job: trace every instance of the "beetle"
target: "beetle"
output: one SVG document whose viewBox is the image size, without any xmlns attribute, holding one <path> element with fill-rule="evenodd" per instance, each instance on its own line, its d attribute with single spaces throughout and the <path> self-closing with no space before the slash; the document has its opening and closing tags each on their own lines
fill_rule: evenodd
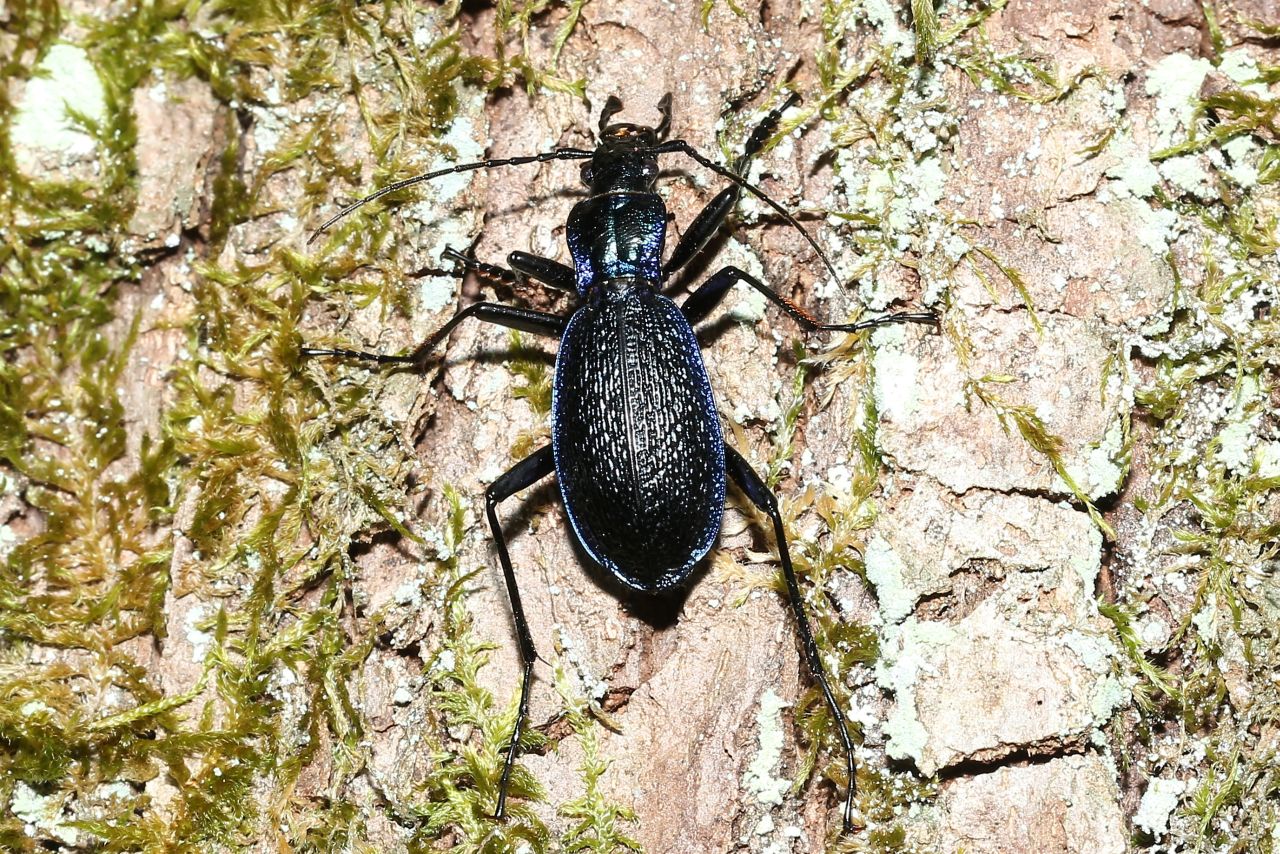
<svg viewBox="0 0 1280 854">
<path fill-rule="evenodd" d="M 527 712 L 535 650 L 497 510 L 499 503 L 554 473 L 572 530 L 588 556 L 636 596 L 661 597 L 686 588 L 697 564 L 713 547 L 721 527 L 729 480 L 772 521 L 780 562 L 805 661 L 836 723 L 849 779 L 842 816 L 845 832 L 852 828 L 856 787 L 853 747 L 846 720 L 832 691 L 803 605 L 776 498 L 745 458 L 726 442 L 693 325 L 708 317 L 735 283 L 748 284 L 784 310 L 807 331 L 858 332 L 887 323 L 937 323 L 934 312 L 897 312 L 849 324 L 824 324 L 747 272 L 728 265 L 708 278 L 679 306 L 661 292 L 668 279 L 698 254 L 724 223 L 745 190 L 758 197 L 803 235 L 834 278 L 836 271 L 808 232 L 786 210 L 745 178 L 747 168 L 799 96 L 793 93 L 756 126 L 731 168 L 711 161 L 682 139 L 666 139 L 671 123 L 671 94 L 658 102 L 661 121 L 654 127 L 610 121 L 623 104 L 612 95 L 601 110 L 595 150 L 561 147 L 544 153 L 457 165 L 394 183 L 343 208 L 313 233 L 312 240 L 349 212 L 389 193 L 448 174 L 553 160 L 585 160 L 580 173 L 589 194 L 572 208 L 565 227 L 573 267 L 545 257 L 512 251 L 505 269 L 449 249 L 444 254 L 472 271 L 514 285 L 529 278 L 578 295 L 578 306 L 567 316 L 484 301 L 464 307 L 410 354 L 388 355 L 341 348 L 302 347 L 302 354 L 420 365 L 462 320 L 473 318 L 560 340 L 554 371 L 550 442 L 514 465 L 485 490 L 485 508 L 511 604 L 522 668 L 518 711 L 504 762 L 494 817 L 501 818 Z M 667 210 L 656 190 L 660 154 L 682 153 L 732 182 L 701 210 L 664 263 Z"/>
</svg>

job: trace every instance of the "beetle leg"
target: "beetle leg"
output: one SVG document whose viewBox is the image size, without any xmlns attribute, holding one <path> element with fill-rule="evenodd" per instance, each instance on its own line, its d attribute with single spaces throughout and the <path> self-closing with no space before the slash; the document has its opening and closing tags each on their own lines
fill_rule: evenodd
<svg viewBox="0 0 1280 854">
<path fill-rule="evenodd" d="M 511 285 L 521 285 L 529 278 L 558 289 L 576 293 L 576 275 L 572 268 L 551 259 L 518 251 L 511 252 L 507 258 L 510 269 L 486 263 L 451 248 L 446 248 L 441 255 L 460 264 L 485 278 Z"/>
<path fill-rule="evenodd" d="M 896 312 L 848 324 L 831 324 L 822 322 L 754 277 L 734 266 L 727 266 L 705 281 L 683 304 L 682 310 L 691 324 L 701 321 L 716 307 L 730 288 L 739 281 L 749 285 L 778 305 L 800 324 L 807 331 L 831 331 L 854 332 L 883 325 L 911 322 L 936 325 L 939 317 L 933 312 Z"/>
<path fill-rule="evenodd" d="M 446 247 L 441 254 L 443 258 L 454 261 L 462 265 L 467 270 L 475 272 L 482 278 L 510 285 L 518 285 L 523 283 L 524 277 L 512 270 L 480 261 L 474 257 L 463 253 L 450 247 Z"/>
<path fill-rule="evenodd" d="M 682 236 L 663 268 L 664 281 L 691 260 L 699 252 L 721 227 L 740 198 L 740 188 L 735 185 L 721 191 L 700 211 Z"/>
<path fill-rule="evenodd" d="M 702 154 L 687 141 L 677 139 L 664 142 L 656 146 L 645 150 L 650 155 L 658 155 L 670 153 L 683 153 L 704 167 L 729 180 L 765 203 L 787 223 L 800 233 L 819 258 L 833 279 L 838 280 L 838 275 L 830 260 L 810 233 L 786 209 L 757 186 L 731 168 L 717 163 Z"/>
<path fill-rule="evenodd" d="M 757 508 L 768 514 L 773 523 L 782 569 L 806 662 L 823 695 L 835 721 L 837 732 L 846 753 L 846 766 L 849 782 L 843 812 L 843 828 L 847 833 L 853 826 L 856 784 L 854 752 L 845 717 L 830 687 L 803 605 L 799 588 L 789 554 L 783 523 L 775 497 L 755 471 L 740 453 L 727 444 L 724 449 L 727 472 Z"/>
<path fill-rule="evenodd" d="M 573 293 L 577 293 L 576 274 L 574 269 L 555 260 L 519 251 L 512 251 L 507 258 L 508 264 L 516 272 L 555 288 Z"/>
<path fill-rule="evenodd" d="M 682 236 L 664 267 L 663 274 L 664 280 L 691 260 L 705 245 L 721 227 L 741 196 L 742 188 L 735 184 L 719 193 L 702 209 Z M 769 112 L 755 128 L 744 146 L 743 153 L 734 161 L 733 170 L 740 175 L 744 174 L 753 158 L 776 130 L 783 113 L 799 100 L 799 95 L 793 92 L 782 105 Z"/>
<path fill-rule="evenodd" d="M 452 330 L 464 320 L 471 317 L 522 331 L 559 338 L 567 324 L 567 318 L 544 312 L 496 303 L 480 302 L 468 306 L 457 313 L 413 352 L 403 355 L 388 355 L 338 348 L 319 348 L 303 347 L 300 352 L 304 356 L 337 356 L 386 363 L 421 364 L 426 358 Z"/>
<path fill-rule="evenodd" d="M 522 666 L 522 673 L 518 711 L 500 781 L 498 798 L 494 816 L 500 820 L 504 814 L 509 784 L 527 711 L 529 690 L 536 653 L 522 606 L 517 583 L 496 509 L 501 501 L 534 484 L 555 470 L 552 445 L 547 445 L 516 464 L 486 489 L 486 512 L 496 546 L 512 608 Z"/>
</svg>

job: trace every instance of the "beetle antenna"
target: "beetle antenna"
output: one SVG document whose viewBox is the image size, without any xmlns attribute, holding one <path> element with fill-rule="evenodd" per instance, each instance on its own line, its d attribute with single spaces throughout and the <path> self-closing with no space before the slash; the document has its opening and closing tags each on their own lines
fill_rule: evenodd
<svg viewBox="0 0 1280 854">
<path fill-rule="evenodd" d="M 575 159 L 585 159 L 593 156 L 591 152 L 575 148 L 558 148 L 552 151 L 538 154 L 498 159 L 456 165 L 395 182 L 344 207 L 315 230 L 306 242 L 308 246 L 335 223 L 361 207 L 386 195 L 411 186 L 451 174 L 490 168 L 556 160 Z"/>
<path fill-rule="evenodd" d="M 800 232 L 811 247 L 815 251 L 834 280 L 839 281 L 839 277 L 831 262 L 812 236 L 788 211 L 759 188 L 734 171 L 711 160 L 703 155 L 685 140 L 670 140 L 649 150 L 650 154 L 683 153 L 705 167 L 740 186 L 767 204 L 789 224 Z"/>
</svg>

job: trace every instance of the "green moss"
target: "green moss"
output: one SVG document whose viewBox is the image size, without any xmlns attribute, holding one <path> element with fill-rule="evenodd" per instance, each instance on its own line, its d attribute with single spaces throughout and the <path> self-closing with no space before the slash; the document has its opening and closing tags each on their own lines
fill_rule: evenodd
<svg viewBox="0 0 1280 854">
<path fill-rule="evenodd" d="M 915 36 L 915 57 L 918 64 L 923 66 L 930 63 L 938 46 L 940 24 L 937 10 L 933 0 L 911 0 L 911 15 L 912 25 Z"/>
<path fill-rule="evenodd" d="M 1056 102 L 1070 95 L 1086 80 L 1101 75 L 1096 68 L 1087 68 L 1068 78 L 1063 78 L 1051 62 L 1043 58 L 1031 57 L 1019 53 L 998 55 L 982 36 L 974 38 L 959 57 L 958 63 L 976 88 L 988 87 L 995 91 L 1029 103 L 1044 104 Z"/>
<path fill-rule="evenodd" d="M 592 852 L 596 854 L 616 854 L 642 851 L 640 844 L 623 832 L 620 826 L 636 822 L 634 811 L 613 802 L 601 791 L 599 783 L 609 764 L 600 754 L 595 718 L 608 719 L 603 711 L 580 695 L 573 687 L 570 675 L 563 667 L 556 667 L 556 689 L 565 703 L 566 718 L 583 753 L 583 758 L 578 770 L 583 774 L 584 791 L 581 796 L 562 805 L 558 812 L 574 822 L 561 840 L 565 852 Z"/>
<path fill-rule="evenodd" d="M 1088 495 L 1083 491 L 1067 468 L 1063 455 L 1063 440 L 1050 431 L 1033 406 L 1009 401 L 994 391 L 998 386 L 1016 381 L 1014 377 L 1007 375 L 986 375 L 980 378 L 968 380 L 965 386 L 966 396 L 981 403 L 995 414 L 1007 435 L 1017 434 L 1031 449 L 1045 457 L 1058 476 L 1089 514 L 1091 519 L 1108 538 L 1114 539 L 1115 533 Z"/>
<path fill-rule="evenodd" d="M 1274 260 L 1278 229 L 1274 217 L 1255 214 L 1271 200 L 1261 177 L 1275 160 L 1275 103 L 1244 89 L 1230 89 L 1201 100 L 1186 139 L 1152 155 L 1153 161 L 1208 151 L 1218 156 L 1203 159 L 1223 194 L 1212 202 L 1181 195 L 1177 187 L 1157 192 L 1157 200 L 1203 241 L 1201 253 L 1171 264 L 1177 287 L 1166 330 L 1151 335 L 1140 345 L 1151 354 L 1147 378 L 1134 395 L 1151 436 L 1147 443 L 1150 486 L 1135 504 L 1145 527 L 1171 534 L 1162 560 L 1144 560 L 1117 593 L 1118 604 L 1105 608 L 1127 650 L 1140 718 L 1134 729 L 1143 740 L 1142 752 L 1131 760 L 1148 776 L 1195 766 L 1197 783 L 1188 788 L 1171 820 L 1171 835 L 1189 847 L 1236 852 L 1270 850 L 1276 818 L 1277 779 L 1274 750 L 1251 735 L 1280 724 L 1280 693 L 1260 675 L 1280 659 L 1276 604 L 1266 588 L 1277 555 L 1274 513 L 1278 483 L 1260 472 L 1254 442 L 1275 428 L 1274 413 L 1263 403 L 1275 395 L 1276 375 L 1269 356 L 1280 343 L 1280 321 L 1276 315 Z M 1150 652 L 1133 627 L 1146 612 L 1153 587 L 1163 599 L 1177 603 L 1170 637 Z M 1235 180 L 1218 151 L 1232 140 L 1256 133 L 1252 142 L 1261 144 L 1258 179 L 1251 185 Z M 1222 37 L 1209 4 L 1204 7 L 1216 53 L 1222 52 Z M 1184 733 L 1176 746 L 1162 740 L 1172 718 Z M 1218 121 L 1206 127 L 1199 119 L 1212 113 Z M 1161 667 L 1148 659 L 1158 654 Z"/>
<path fill-rule="evenodd" d="M 489 646 L 475 636 L 466 607 L 474 566 L 459 565 L 466 509 L 453 492 L 416 517 L 406 485 L 418 462 L 382 409 L 395 378 L 357 368 L 299 364 L 300 321 L 305 309 L 409 308 L 390 217 L 369 210 L 336 228 L 327 246 L 303 255 L 277 244 L 240 256 L 231 240 L 255 220 L 282 213 L 274 184 L 301 187 L 296 216 L 311 217 L 338 185 L 360 190 L 415 173 L 459 110 L 461 94 L 511 84 L 581 95 L 584 84 L 558 71 L 586 1 L 498 4 L 499 59 L 471 57 L 459 42 L 458 8 L 304 0 L 283 5 L 231 0 L 207 8 L 172 2 L 112 8 L 113 18 L 77 21 L 106 93 L 103 117 L 80 123 L 98 142 L 96 181 L 33 179 L 15 165 L 9 86 L 0 86 L 0 445 L 4 492 L 17 492 L 40 523 L 0 564 L 0 804 L 22 791 L 63 799 L 84 846 L 104 851 L 241 849 L 267 838 L 299 851 L 372 850 L 374 822 L 400 826 L 412 849 L 633 851 L 629 811 L 605 798 L 591 706 L 562 684 L 567 720 L 584 753 L 581 794 L 558 807 L 569 825 L 559 839 L 533 813 L 542 788 L 518 762 L 507 824 L 489 821 L 515 708 L 480 687 Z M 1242 700 L 1240 674 L 1269 673 L 1280 657 L 1265 567 L 1276 561 L 1275 476 L 1262 474 L 1241 441 L 1273 395 L 1277 328 L 1271 255 L 1277 246 L 1274 206 L 1262 193 L 1280 181 L 1275 99 L 1231 89 L 1202 102 L 1219 121 L 1156 156 L 1210 152 L 1247 135 L 1260 149 L 1254 186 L 1222 176 L 1222 199 L 1212 203 L 1161 193 L 1156 200 L 1206 236 L 1195 288 L 1181 287 L 1168 331 L 1148 338 L 1152 367 L 1136 394 L 1154 441 L 1152 492 L 1138 509 L 1151 526 L 1182 518 L 1168 556 L 1191 596 L 1156 664 L 1138 626 L 1147 593 L 1124 586 L 1105 608 L 1126 653 L 1121 676 L 1134 680 L 1142 748 L 1130 757 L 1140 771 L 1173 716 L 1203 751 L 1200 781 L 1185 797 L 1179 819 L 1202 848 L 1266 851 L 1280 785 L 1273 754 L 1256 735 L 1280 725 L 1276 687 L 1253 677 Z M 133 94 L 145 81 L 167 75 L 205 80 L 229 117 L 306 99 L 353 98 L 377 166 L 368 178 L 339 143 L 339 125 L 329 115 L 283 132 L 271 155 L 255 165 L 232 141 L 219 155 L 206 261 L 194 285 L 183 357 L 165 379 L 172 400 L 145 436 L 119 395 L 145 329 L 122 302 L 153 261 L 120 252 L 135 193 Z M 1034 103 L 1059 100 L 1077 86 L 1042 59 L 995 54 L 979 33 L 982 20 L 1002 5 L 913 7 L 914 50 L 851 50 L 862 37 L 884 35 L 853 1 L 822 3 L 816 91 L 779 134 L 806 122 L 829 122 L 836 155 L 870 140 L 874 153 L 858 165 L 890 175 L 888 196 L 906 191 L 892 180 L 922 165 L 898 119 L 937 107 L 916 96 L 932 69 L 961 68 L 977 83 Z M 852 407 L 848 493 L 813 486 L 794 492 L 785 479 L 812 383 L 868 388 L 867 364 L 852 337 L 816 359 L 799 349 L 769 453 L 768 479 L 779 488 L 806 601 L 824 656 L 840 674 L 855 674 L 877 657 L 877 633 L 846 621 L 828 594 L 839 573 L 863 573 L 860 556 L 880 473 L 868 396 Z M 426 649 L 430 687 L 421 734 L 430 763 L 416 792 L 358 804 L 346 797 L 370 763 L 362 678 L 389 618 L 352 602 L 353 548 L 386 530 L 439 549 L 422 563 L 420 591 L 438 621 Z M 905 842 L 905 809 L 934 797 L 930 784 L 866 761 L 859 768 L 859 806 L 872 824 L 834 849 L 895 850 Z M 921 225 L 855 206 L 836 211 L 863 256 L 856 277 L 897 262 L 945 283 L 954 262 L 898 249 Z M 26 78 L 68 23 L 50 1 L 9 4 L 5 80 Z M 825 703 L 809 690 L 796 712 L 807 751 L 796 784 L 818 773 L 843 791 L 843 761 Z M 976 377 L 969 392 L 1000 415 L 1011 436 L 1056 460 L 1061 446 L 1031 411 L 1000 399 L 1001 377 Z M 549 364 L 514 342 L 515 392 L 542 418 L 549 411 Z M 157 686 L 146 670 L 154 649 L 198 638 L 190 684 Z M 0 810 L 0 848 L 31 852 L 56 837 Z M 275 799 L 262 792 L 298 792 L 315 767 L 330 769 L 319 794 Z M 797 537 L 795 519 L 812 511 L 825 523 L 818 538 Z M 88 811 L 102 785 L 119 781 L 129 793 Z M 1029 304 L 1021 273 L 988 257 Z M 1228 403 L 1204 425 L 1204 400 Z"/>
<path fill-rule="evenodd" d="M 42 520 L 38 532 L 19 543 L 0 562 L 0 634 L 7 666 L 0 680 L 0 798 L 7 806 L 20 782 L 42 793 L 60 793 L 71 807 L 105 780 L 146 781 L 162 767 L 180 766 L 182 758 L 158 732 L 177 726 L 176 710 L 191 701 L 191 695 L 163 696 L 128 650 L 133 639 L 165 637 L 163 605 L 170 583 L 171 543 L 155 532 L 171 518 L 175 446 L 169 439 L 142 435 L 130 449 L 127 416 L 118 392 L 139 332 L 137 317 L 117 317 L 119 294 L 139 277 L 137 260 L 109 252 L 132 202 L 133 132 L 127 97 L 155 52 L 140 52 L 126 35 L 103 25 L 88 40 L 106 95 L 105 119 L 80 124 L 98 140 L 96 182 L 32 180 L 17 168 L 10 134 L 15 109 L 5 93 L 0 98 L 0 278 L 0 458 L 11 476 L 3 479 Z M 62 23 L 54 4 L 16 4 L 8 24 L 18 47 L 4 62 L 5 78 L 25 77 L 57 37 Z M 0 819 L 0 835 L 8 851 L 34 850 L 37 844 L 7 808 Z M 135 803 L 130 799 L 112 817 L 132 819 Z M 51 663 L 32 666 L 28 657 L 42 649 Z M 116 695 L 105 708 L 97 697 Z M 146 837 L 146 824 L 130 832 Z"/>
<path fill-rule="evenodd" d="M 428 841 L 447 833 L 453 838 L 454 850 L 474 852 L 511 852 L 522 842 L 536 852 L 549 850 L 551 834 L 525 801 L 542 799 L 542 788 L 518 761 L 510 778 L 505 822 L 493 822 L 506 747 L 515 724 L 517 697 L 499 711 L 490 693 L 477 682 L 493 644 L 477 640 L 471 633 L 471 616 L 466 605 L 469 584 L 476 573 L 461 570 L 455 555 L 465 533 L 464 508 L 458 494 L 446 486 L 445 497 L 450 509 L 444 542 L 450 557 L 443 562 L 444 627 L 442 644 L 428 665 L 438 733 L 472 730 L 479 736 L 469 743 L 456 744 L 452 738 L 437 736 L 431 746 L 435 766 L 423 786 L 423 801 L 412 808 L 423 821 L 413 841 L 425 848 Z M 522 752 L 540 746 L 543 736 L 527 727 L 521 739 Z"/>
<path fill-rule="evenodd" d="M 550 0 L 526 0 L 523 4 L 513 0 L 502 0 L 498 3 L 496 17 L 498 62 L 497 75 L 504 83 L 516 78 L 523 79 L 530 95 L 540 89 L 570 95 L 579 100 L 585 100 L 586 78 L 568 79 L 560 76 L 557 69 L 560 54 L 572 34 L 586 0 L 568 0 L 566 16 L 554 38 L 550 66 L 541 66 L 533 59 L 530 38 L 531 28 L 535 18 L 544 14 L 557 5 Z M 507 42 L 517 38 L 521 50 L 513 54 L 508 52 Z"/>
<path fill-rule="evenodd" d="M 14 107 L 0 99 L 0 209 L 5 237 L 0 250 L 0 459 L 17 478 L 6 480 L 43 519 L 40 531 L 9 551 L 0 568 L 0 630 L 9 667 L 0 679 L 0 797 L 7 805 L 18 783 L 65 795 L 72 815 L 107 781 L 173 785 L 167 808 L 135 792 L 73 827 L 103 851 L 237 849 L 279 827 L 303 851 L 365 845 L 367 815 L 341 798 L 311 807 L 258 797 L 266 781 L 287 792 L 324 749 L 334 791 L 342 791 L 361 770 L 367 726 L 355 692 L 379 632 L 378 615 L 355 629 L 343 620 L 353 540 L 388 525 L 416 538 L 404 520 L 402 483 L 412 463 L 393 427 L 377 417 L 377 395 L 359 387 L 299 374 L 297 322 L 313 292 L 397 302 L 398 287 L 339 285 L 379 247 L 385 228 L 368 230 L 368 252 L 317 260 L 276 247 L 258 260 L 204 265 L 194 288 L 187 354 L 170 377 L 173 405 L 159 416 L 162 434 L 130 438 L 131 420 L 118 394 L 141 330 L 135 318 L 118 316 L 121 291 L 139 279 L 142 261 L 111 251 L 123 238 L 135 191 L 133 92 L 152 74 L 196 75 L 228 104 L 264 103 L 266 79 L 286 102 L 357 82 L 341 73 L 354 49 L 383 57 L 373 74 L 402 64 L 405 110 L 368 111 L 371 131 L 384 148 L 407 134 L 433 135 L 448 124 L 457 106 L 457 84 L 487 85 L 491 66 L 463 55 L 453 34 L 417 49 L 412 33 L 416 7 L 301 2 L 293 5 L 224 3 L 192 22 L 187 3 L 143 4 L 82 25 L 106 95 L 105 119 L 81 125 L 99 141 L 98 181 L 33 182 L 16 168 L 9 132 Z M 214 197 L 211 252 L 246 221 L 271 212 L 262 201 L 269 177 L 288 169 L 303 176 L 310 207 L 320 204 L 333 177 L 354 181 L 356 174 L 335 151 L 332 127 L 325 120 L 286 135 L 258 170 L 245 173 L 234 143 L 224 151 Z M 214 606 L 193 613 L 186 629 L 207 645 L 199 681 L 166 694 L 153 686 L 138 654 L 169 635 L 169 606 L 194 592 Z M 3 61 L 7 78 L 25 75 L 61 31 L 54 4 L 17 4 L 7 25 L 19 49 Z M 32 850 L 39 842 L 6 810 L 0 828 L 5 850 Z M 175 495 L 186 496 L 182 557 L 159 531 L 173 524 Z M 20 667 L 39 647 L 52 653 L 53 665 Z M 522 774 L 514 793 L 533 797 L 537 787 Z M 464 645 L 466 627 L 451 623 L 450 642 Z M 451 831 L 423 820 L 424 836 Z"/>
<path fill-rule="evenodd" d="M 527 401 L 541 422 L 537 428 L 521 432 L 514 441 L 510 455 L 513 460 L 522 459 L 546 443 L 549 436 L 549 421 L 552 399 L 552 375 L 549 369 L 550 360 L 545 352 L 525 344 L 519 332 L 513 330 L 510 334 L 510 368 L 517 381 L 511 391 L 515 398 Z"/>
</svg>

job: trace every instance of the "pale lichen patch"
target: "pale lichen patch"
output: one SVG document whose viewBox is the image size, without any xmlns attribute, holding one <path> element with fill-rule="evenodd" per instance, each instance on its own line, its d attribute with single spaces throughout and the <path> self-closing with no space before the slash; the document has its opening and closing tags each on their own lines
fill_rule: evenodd
<svg viewBox="0 0 1280 854">
<path fill-rule="evenodd" d="M 786 778 L 773 777 L 773 770 L 780 761 L 786 734 L 782 722 L 782 711 L 789 705 L 770 689 L 761 696 L 759 710 L 756 717 L 758 732 L 759 749 L 742 776 L 743 787 L 761 804 L 780 805 L 791 783 Z"/>
<path fill-rule="evenodd" d="M 92 122 L 102 122 L 106 114 L 105 92 L 97 70 L 84 49 L 75 45 L 60 43 L 50 47 L 29 81 L 14 114 L 10 131 L 13 143 L 18 150 L 29 149 L 59 154 L 68 162 L 84 158 L 94 153 L 98 143 L 72 115 L 77 114 Z"/>
</svg>

